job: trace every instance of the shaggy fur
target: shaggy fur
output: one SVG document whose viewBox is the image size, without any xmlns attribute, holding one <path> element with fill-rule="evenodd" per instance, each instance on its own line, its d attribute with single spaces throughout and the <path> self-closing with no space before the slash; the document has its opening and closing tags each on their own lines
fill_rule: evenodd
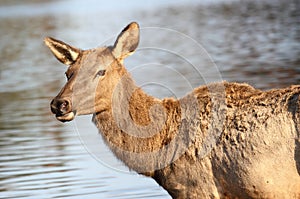
<svg viewBox="0 0 300 199">
<path fill-rule="evenodd" d="M 83 51 L 53 38 L 46 38 L 45 42 L 57 59 L 65 64 L 70 65 L 66 73 L 68 81 L 61 91 L 51 102 L 51 110 L 61 122 L 74 120 L 75 115 L 94 114 L 93 120 L 103 138 L 114 154 L 130 168 L 157 181 L 174 198 L 181 199 L 216 198 L 242 198 L 295 199 L 300 198 L 300 84 L 281 89 L 276 89 L 264 92 L 245 84 L 222 82 L 199 87 L 181 99 L 175 99 L 169 98 L 160 100 L 146 94 L 142 89 L 137 87 L 123 64 L 123 59 L 135 50 L 139 41 L 139 28 L 137 23 L 130 23 L 121 33 L 113 46 Z"/>
<path fill-rule="evenodd" d="M 153 136 L 148 138 L 141 138 L 124 133 L 115 120 L 115 114 L 124 114 L 123 109 L 116 113 L 111 109 L 95 114 L 94 121 L 106 142 L 119 159 L 132 169 L 153 178 L 170 193 L 173 198 L 300 198 L 299 141 L 299 121 L 300 115 L 299 106 L 300 86 L 293 86 L 284 89 L 272 90 L 265 92 L 256 89 L 246 84 L 231 83 L 225 82 L 199 87 L 182 99 L 167 99 L 159 100 L 147 95 L 139 88 L 135 86 L 128 74 L 125 83 L 118 92 L 125 93 L 129 90 L 135 90 L 129 101 L 129 115 L 133 122 L 140 125 L 149 125 L 150 121 L 149 110 L 155 104 L 159 104 L 167 114 L 163 128 Z M 153 156 L 144 153 L 156 151 L 169 144 L 176 137 L 181 137 L 177 144 L 184 144 L 186 140 L 192 139 L 190 144 L 181 155 L 176 152 L 178 146 L 174 145 L 166 151 L 169 153 L 157 153 Z M 210 134 L 220 134 L 213 149 L 203 156 L 199 153 L 203 150 L 204 138 Z M 161 163 L 161 159 L 167 161 L 166 167 L 156 170 Z M 218 122 L 211 119 L 222 120 L 222 124 L 218 126 L 210 126 Z M 226 93 L 224 102 L 223 95 L 222 90 Z M 212 117 L 215 112 L 218 116 Z M 186 116 L 193 115 L 191 119 Z M 177 155 L 177 159 L 171 159 Z M 158 120 L 153 117 L 154 121 Z"/>
</svg>

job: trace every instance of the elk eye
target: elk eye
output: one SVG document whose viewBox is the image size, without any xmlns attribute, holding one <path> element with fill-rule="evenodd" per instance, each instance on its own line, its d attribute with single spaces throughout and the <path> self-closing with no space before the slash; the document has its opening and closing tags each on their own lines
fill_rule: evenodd
<svg viewBox="0 0 300 199">
<path fill-rule="evenodd" d="M 105 70 L 101 70 L 97 72 L 97 76 L 104 76 L 106 71 Z"/>
</svg>

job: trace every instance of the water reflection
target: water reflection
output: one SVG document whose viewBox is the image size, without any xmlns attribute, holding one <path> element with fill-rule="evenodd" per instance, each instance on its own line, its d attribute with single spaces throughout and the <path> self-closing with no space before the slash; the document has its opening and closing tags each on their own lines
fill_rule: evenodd
<svg viewBox="0 0 300 199">
<path fill-rule="evenodd" d="M 298 4 L 294 1 L 245 1 L 241 2 L 234 2 L 222 3 L 205 6 L 199 6 L 184 8 L 190 12 L 180 12 L 178 9 L 170 8 L 161 15 L 158 11 L 155 20 L 165 21 L 173 27 L 193 37 L 206 48 L 221 70 L 223 79 L 231 81 L 247 82 L 257 87 L 264 89 L 268 89 L 274 87 L 283 87 L 300 82 L 299 71 L 299 59 L 300 55 L 299 38 L 300 33 L 299 18 L 300 17 Z M 188 22 L 188 26 L 181 24 L 185 21 Z"/>
<path fill-rule="evenodd" d="M 169 198 L 167 194 L 152 181 L 134 174 L 118 172 L 99 164 L 85 151 L 72 124 L 61 124 L 54 119 L 49 110 L 49 103 L 64 83 L 64 72 L 66 68 L 55 60 L 42 43 L 43 38 L 50 35 L 66 41 L 76 46 L 84 48 L 96 47 L 115 34 L 130 21 L 137 20 L 144 27 L 153 26 L 173 29 L 190 36 L 205 47 L 219 68 L 222 80 L 248 82 L 257 87 L 264 89 L 275 87 L 282 87 L 300 82 L 300 29 L 299 22 L 300 14 L 295 1 L 279 1 L 221 3 L 207 4 L 189 4 L 152 9 L 132 12 L 129 8 L 121 14 L 112 10 L 104 10 L 103 5 L 95 4 L 91 10 L 84 8 L 69 10 L 69 1 L 50 1 L 50 4 L 29 2 L 22 16 L 18 16 L 19 2 L 9 3 L 9 12 L 17 8 L 14 13 L 1 14 L 0 27 L 0 67 L 0 196 L 6 198 L 62 197 L 83 198 Z M 196 62 L 206 79 L 200 78 L 192 66 L 179 56 L 166 50 L 140 50 L 126 62 L 130 70 L 137 66 L 148 64 L 148 68 L 133 71 L 137 83 L 161 81 L 167 90 L 156 84 L 147 88 L 150 93 L 159 97 L 170 96 L 175 93 L 182 95 L 193 87 L 206 83 L 206 80 L 215 81 L 219 80 L 209 66 L 209 62 L 199 53 L 196 47 L 187 42 L 162 31 L 158 34 L 144 30 L 140 47 L 158 46 L 175 51 Z M 112 155 L 105 147 L 95 128 L 90 122 L 90 118 L 78 118 L 76 122 L 80 132 L 89 132 L 95 136 L 91 138 L 99 157 L 109 157 L 104 160 L 111 161 Z M 190 85 L 186 86 L 176 75 L 180 73 Z M 1 6 L 7 6 L 7 0 Z M 56 12 L 55 5 L 60 5 Z M 49 11 L 43 13 L 48 7 Z M 77 1 L 77 6 L 82 5 Z M 42 11 L 37 11 L 39 6 Z"/>
<path fill-rule="evenodd" d="M 73 17 L 69 15 L 62 18 L 54 13 L 49 15 L 19 17 L 9 12 L 8 16 L 0 20 L 0 29 L 1 33 L 0 42 L 1 54 L 0 95 L 0 193 L 2 198 L 39 198 L 43 197 L 52 198 L 70 197 L 75 198 L 89 198 L 102 197 L 122 198 L 124 195 L 131 199 L 133 195 L 137 197 L 152 196 L 166 196 L 165 192 L 160 189 L 152 180 L 147 185 L 148 180 L 132 175 L 107 172 L 111 170 L 100 165 L 85 151 L 72 124 L 62 124 L 56 121 L 49 110 L 49 103 L 52 97 L 55 96 L 64 82 L 64 73 L 66 67 L 58 63 L 44 46 L 42 42 L 44 37 L 50 35 L 58 38 L 60 34 L 74 34 L 77 24 L 72 21 Z M 132 185 L 127 184 L 122 185 L 118 182 L 128 181 L 128 177 L 134 179 Z M 69 43 L 77 43 L 77 37 L 70 37 Z M 92 125 L 89 120 L 88 124 Z"/>
</svg>

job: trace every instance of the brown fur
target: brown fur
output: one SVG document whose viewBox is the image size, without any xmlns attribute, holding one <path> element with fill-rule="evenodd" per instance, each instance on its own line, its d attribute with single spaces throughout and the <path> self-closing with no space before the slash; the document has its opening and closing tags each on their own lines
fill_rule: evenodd
<svg viewBox="0 0 300 199">
<path fill-rule="evenodd" d="M 172 197 L 180 199 L 217 198 L 277 198 L 300 199 L 300 84 L 281 89 L 276 89 L 264 92 L 245 84 L 222 82 L 199 87 L 181 99 L 168 98 L 160 100 L 148 95 L 135 85 L 134 81 L 123 65 L 123 59 L 134 51 L 139 41 L 139 28 L 137 23 L 130 23 L 121 33 L 113 46 L 83 51 L 70 46 L 58 40 L 48 38 L 44 40 L 58 60 L 70 66 L 67 71 L 68 81 L 51 103 L 51 110 L 61 122 L 74 120 L 75 115 L 94 114 L 93 120 L 107 144 L 116 156 L 126 164 L 129 168 L 154 179 L 169 192 Z"/>
<path fill-rule="evenodd" d="M 222 127 L 222 132 L 215 148 L 205 157 L 199 157 L 198 153 L 203 146 L 203 136 L 207 135 L 208 127 L 211 122 L 212 103 L 211 96 L 222 97 L 222 93 L 210 93 L 207 86 L 198 87 L 190 94 L 180 100 L 168 99 L 159 100 L 147 95 L 130 80 L 120 92 L 126 92 L 127 87 L 134 87 L 135 91 L 130 99 L 130 115 L 135 123 L 139 125 L 148 125 L 150 121 L 149 110 L 154 103 L 162 104 L 167 117 L 164 127 L 160 132 L 149 138 L 141 138 L 130 136 L 117 127 L 110 110 L 95 115 L 95 122 L 107 143 L 118 157 L 134 170 L 141 171 L 150 168 L 154 169 L 143 173 L 152 177 L 170 193 L 173 198 L 294 198 L 300 197 L 300 177 L 296 167 L 300 157 L 294 157 L 296 147 L 294 143 L 297 139 L 299 128 L 299 108 L 293 108 L 290 104 L 299 106 L 300 86 L 293 86 L 284 89 L 272 90 L 265 92 L 255 89 L 247 84 L 229 83 L 225 82 L 209 85 L 210 88 L 224 86 L 226 97 L 226 118 Z M 190 132 L 179 132 L 181 123 L 181 103 L 188 103 L 191 96 L 197 97 L 199 114 L 194 120 L 199 120 L 198 126 L 194 126 L 197 138 L 184 154 L 163 169 L 155 170 L 158 157 L 148 157 L 138 160 L 129 153 L 123 153 L 123 151 L 141 153 L 157 150 L 169 143 L 178 134 L 185 133 L 187 137 Z M 161 154 L 165 160 L 175 154 Z M 170 152 L 176 153 L 176 149 L 170 149 Z M 223 109 L 216 106 L 217 109 Z"/>
</svg>

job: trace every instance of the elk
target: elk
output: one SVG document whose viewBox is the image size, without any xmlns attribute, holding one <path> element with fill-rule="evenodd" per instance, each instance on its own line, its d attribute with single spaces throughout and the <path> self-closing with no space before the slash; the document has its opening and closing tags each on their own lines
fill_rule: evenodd
<svg viewBox="0 0 300 199">
<path fill-rule="evenodd" d="M 66 73 L 67 82 L 56 97 L 51 102 L 51 110 L 58 120 L 64 122 L 73 120 L 75 116 L 80 115 L 93 114 L 93 120 L 104 140 L 116 157 L 122 161 L 130 168 L 141 174 L 152 178 L 174 198 L 300 198 L 300 85 L 293 85 L 286 88 L 263 91 L 256 89 L 245 83 L 230 83 L 225 81 L 201 86 L 179 99 L 170 98 L 158 99 L 151 96 L 138 87 L 129 73 L 123 65 L 123 60 L 135 51 L 139 42 L 139 26 L 136 22 L 132 22 L 121 32 L 112 46 L 103 47 L 87 50 L 82 50 L 69 45 L 61 41 L 48 37 L 44 41 L 58 60 L 68 66 Z"/>
</svg>

